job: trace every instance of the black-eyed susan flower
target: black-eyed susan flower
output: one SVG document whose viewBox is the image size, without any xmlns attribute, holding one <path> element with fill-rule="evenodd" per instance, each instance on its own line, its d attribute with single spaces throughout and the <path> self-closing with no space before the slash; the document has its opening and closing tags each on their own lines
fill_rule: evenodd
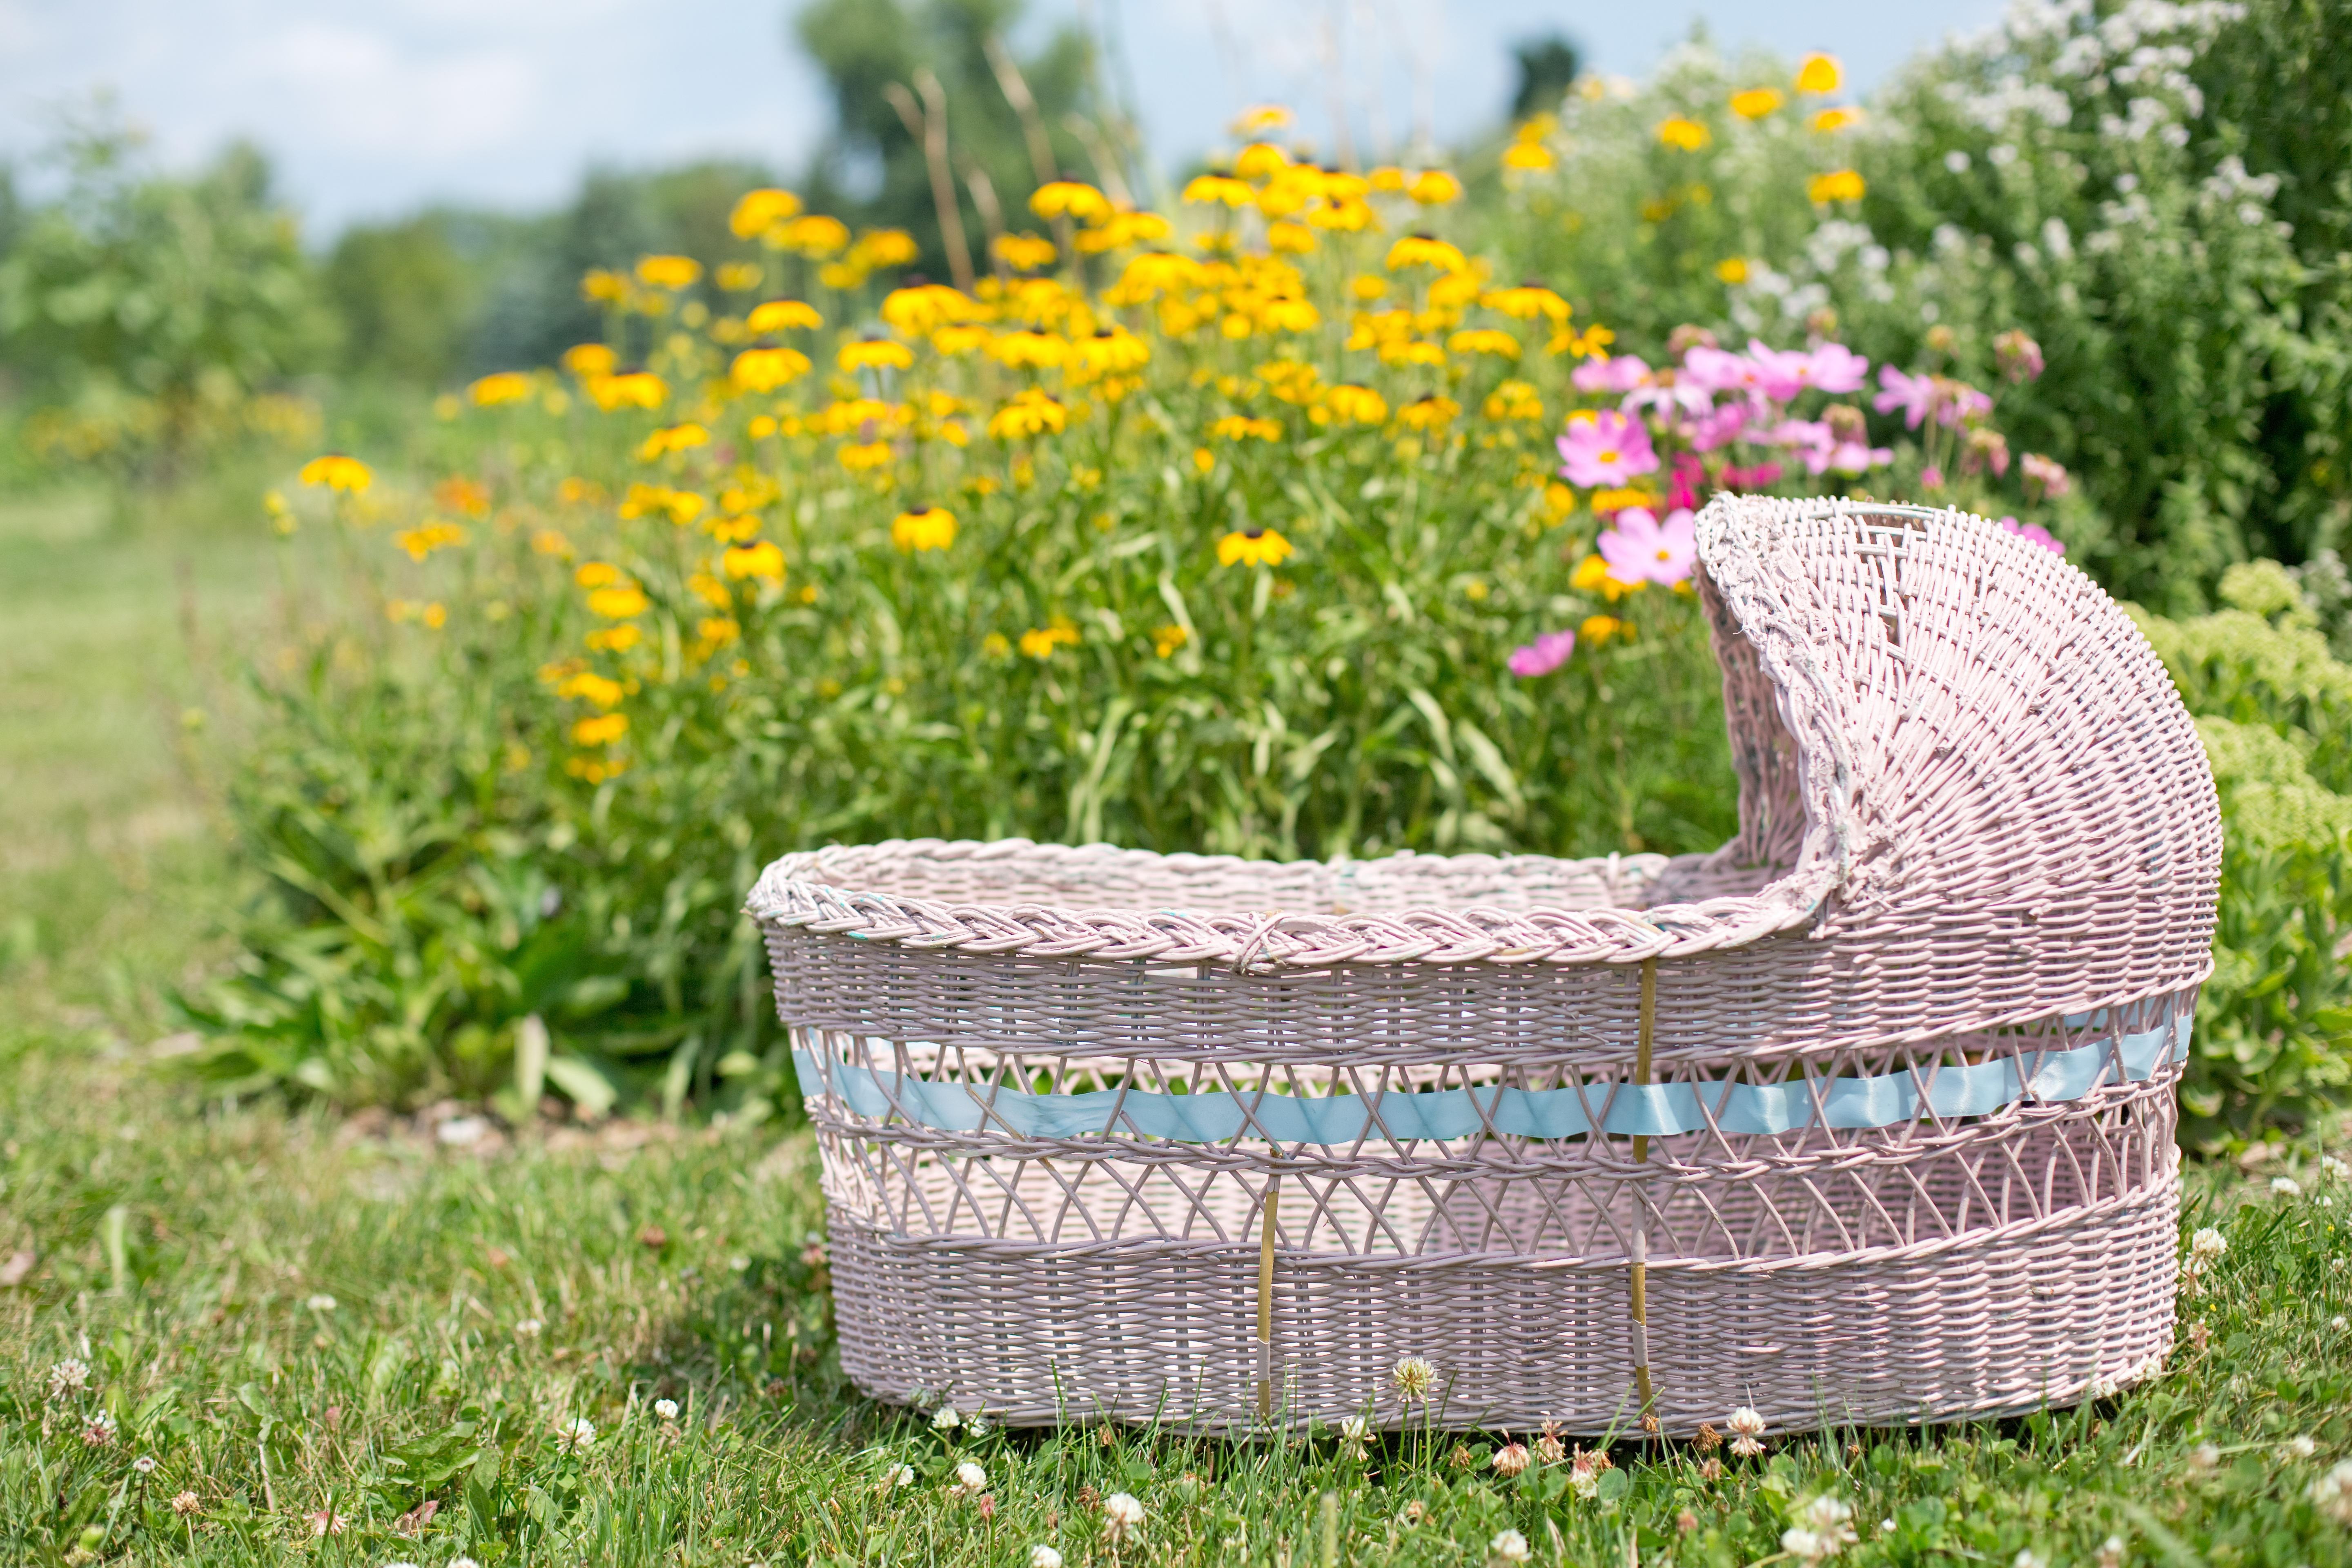
<svg viewBox="0 0 2352 1568">
<path fill-rule="evenodd" d="M 1376 425 L 1384 423 L 1388 416 L 1388 405 L 1379 393 L 1360 384 L 1344 383 L 1331 386 L 1324 395 L 1323 405 L 1335 418 L 1360 425 Z"/>
<path fill-rule="evenodd" d="M 1554 168 L 1558 160 L 1550 148 L 1538 141 L 1516 141 L 1504 150 L 1500 159 L 1504 169 L 1521 174 L 1541 173 Z"/>
<path fill-rule="evenodd" d="M 1547 319 L 1556 323 L 1565 321 L 1573 311 L 1570 304 L 1552 289 L 1538 282 L 1530 280 L 1503 289 L 1490 290 L 1481 296 L 1481 304 L 1517 320 Z"/>
<path fill-rule="evenodd" d="M 947 285 L 919 283 L 891 290 L 884 299 L 881 313 L 885 322 L 908 336 L 920 336 L 943 324 L 973 320 L 981 313 L 977 303 L 961 291 Z"/>
<path fill-rule="evenodd" d="M 1246 182 L 1227 174 L 1210 174 L 1196 176 L 1187 184 L 1181 194 L 1181 201 L 1190 204 L 1222 204 L 1230 208 L 1237 208 L 1252 203 L 1255 194 Z"/>
<path fill-rule="evenodd" d="M 1234 174 L 1246 181 L 1265 181 L 1279 174 L 1291 166 L 1291 159 L 1280 148 L 1269 142 L 1259 141 L 1246 145 L 1235 159 Z"/>
<path fill-rule="evenodd" d="M 1285 106 L 1268 104 L 1255 106 L 1245 110 L 1232 122 L 1232 128 L 1237 134 L 1253 135 L 1265 131 L 1279 129 L 1293 123 L 1294 113 Z"/>
<path fill-rule="evenodd" d="M 1132 371 L 1147 363 L 1150 356 L 1150 344 L 1123 326 L 1113 325 L 1097 329 L 1093 334 L 1077 340 L 1072 346 L 1072 356 L 1087 374 L 1097 375 Z"/>
<path fill-rule="evenodd" d="M 1406 428 L 1425 432 L 1442 429 L 1460 414 L 1460 406 L 1454 400 L 1431 392 L 1403 405 L 1397 412 L 1397 423 Z"/>
<path fill-rule="evenodd" d="M 850 251 L 853 262 L 868 269 L 904 265 L 913 262 L 919 254 L 919 248 L 910 234 L 897 228 L 882 228 L 868 231 L 859 237 Z"/>
<path fill-rule="evenodd" d="M 1049 659 L 1059 646 L 1077 646 L 1082 639 L 1076 626 L 1065 621 L 1057 621 L 1055 625 L 1025 631 L 1019 639 L 1019 650 L 1025 656 L 1042 661 Z"/>
<path fill-rule="evenodd" d="M 1157 627 L 1152 634 L 1156 656 L 1163 659 L 1170 658 L 1190 641 L 1190 633 L 1184 626 L 1171 623 Z"/>
<path fill-rule="evenodd" d="M 953 513 L 943 508 L 921 504 L 901 512 L 893 520 L 891 531 L 892 542 L 900 552 L 910 553 L 930 551 L 943 552 L 952 545 L 957 535 L 958 524 Z"/>
<path fill-rule="evenodd" d="M 736 386 L 750 393 L 768 393 L 806 374 L 812 367 L 807 356 L 791 348 L 761 348 L 743 351 L 730 363 L 730 377 Z"/>
<path fill-rule="evenodd" d="M 1814 53 L 1807 55 L 1801 63 L 1795 80 L 1796 89 L 1801 92 L 1818 95 L 1836 91 L 1842 81 L 1842 67 L 1836 57 L 1822 53 Z"/>
<path fill-rule="evenodd" d="M 746 320 L 746 330 L 755 335 L 764 335 L 797 328 L 814 330 L 823 326 L 822 317 L 813 305 L 796 299 L 781 299 L 762 302 L 751 310 Z"/>
<path fill-rule="evenodd" d="M 1808 182 L 1807 194 L 1811 202 L 1823 205 L 1839 202 L 1861 200 L 1865 192 L 1865 183 L 1857 171 L 1848 168 L 1816 175 Z"/>
<path fill-rule="evenodd" d="M 575 569 L 574 581 L 583 589 L 596 589 L 621 582 L 622 573 L 615 564 L 600 561 L 591 561 L 583 563 Z"/>
<path fill-rule="evenodd" d="M 1750 121 L 1759 120 L 1777 110 L 1786 103 L 1786 97 L 1780 89 L 1767 86 L 1759 86 L 1735 93 L 1729 100 L 1729 107 L 1735 114 Z"/>
<path fill-rule="evenodd" d="M 930 342 L 935 352 L 946 356 L 956 356 L 985 348 L 992 342 L 993 334 L 989 327 L 976 323 L 962 323 L 940 327 L 931 334 Z"/>
<path fill-rule="evenodd" d="M 1009 233 L 998 236 L 992 243 L 992 253 L 1007 268 L 1016 272 L 1036 270 L 1051 265 L 1057 258 L 1057 248 L 1052 241 L 1033 234 Z"/>
<path fill-rule="evenodd" d="M 1394 271 L 1412 266 L 1426 266 L 1449 273 L 1466 271 L 1469 264 L 1464 254 L 1457 247 L 1425 233 L 1415 233 L 1400 237 L 1390 248 L 1385 264 L 1388 270 Z"/>
<path fill-rule="evenodd" d="M 849 229 L 839 219 L 826 215 L 807 215 L 792 220 L 784 225 L 779 235 L 783 247 L 816 258 L 836 255 L 850 244 Z"/>
<path fill-rule="evenodd" d="M 1078 250 L 1087 254 L 1101 254 L 1139 245 L 1163 242 L 1172 236 L 1172 226 L 1160 214 L 1120 209 L 1101 220 L 1099 226 L 1079 233 L 1073 241 Z"/>
<path fill-rule="evenodd" d="M 1610 574 L 1606 560 L 1598 553 L 1591 553 L 1582 559 L 1571 575 L 1570 584 L 1579 592 L 1601 594 L 1612 603 L 1636 590 L 1640 584 L 1621 582 Z"/>
<path fill-rule="evenodd" d="M 1098 222 L 1110 216 L 1113 209 L 1108 198 L 1097 187 L 1078 182 L 1057 180 L 1040 186 L 1032 195 L 1029 205 L 1036 216 L 1049 220 L 1065 216 L 1085 223 Z"/>
<path fill-rule="evenodd" d="M 1483 403 L 1485 417 L 1497 422 L 1515 421 L 1540 421 L 1544 416 L 1544 408 L 1538 388 L 1525 380 L 1512 379 L 1500 383 Z"/>
<path fill-rule="evenodd" d="M 723 582 L 705 570 L 698 570 L 688 578 L 688 590 L 709 607 L 720 610 L 731 609 L 733 604 L 732 594 Z"/>
<path fill-rule="evenodd" d="M 574 744 L 583 747 L 595 747 L 608 745 L 620 741 L 628 732 L 629 721 L 627 715 L 616 711 L 582 719 L 575 721 L 571 730 L 571 739 Z"/>
<path fill-rule="evenodd" d="M 708 444 L 711 438 L 708 429 L 698 423 L 687 422 L 658 429 L 648 435 L 637 450 L 638 460 L 647 462 Z"/>
<path fill-rule="evenodd" d="M 731 616 L 709 616 L 698 618 L 697 625 L 697 634 L 699 640 L 712 649 L 729 646 L 740 640 L 741 634 L 740 624 Z"/>
<path fill-rule="evenodd" d="M 520 372 L 501 372 L 484 376 L 472 383 L 467 389 L 468 398 L 478 406 L 491 406 L 522 401 L 530 396 L 532 387 L 531 377 Z"/>
<path fill-rule="evenodd" d="M 583 383 L 592 398 L 604 411 L 611 412 L 627 408 L 652 410 L 659 408 L 667 398 L 667 384 L 659 376 L 647 372 L 633 372 L 622 374 L 593 377 Z"/>
<path fill-rule="evenodd" d="M 1055 334 L 1025 329 L 995 336 L 987 346 L 990 356 L 1007 367 L 1049 369 L 1062 364 L 1070 355 L 1072 346 L 1068 341 Z"/>
<path fill-rule="evenodd" d="M 785 578 L 786 567 L 782 550 L 772 542 L 763 540 L 749 544 L 733 546 L 725 551 L 721 559 L 721 570 L 727 577 L 737 581 L 755 579 L 780 584 Z"/>
<path fill-rule="evenodd" d="M 1307 255 L 1314 253 L 1318 243 L 1311 228 L 1305 225 L 1287 221 L 1278 221 L 1267 225 L 1266 237 L 1269 249 L 1277 254 Z"/>
<path fill-rule="evenodd" d="M 1445 364 L 1445 352 L 1439 343 L 1414 339 L 1406 339 L 1384 342 L 1380 346 L 1379 356 L 1383 363 L 1395 366 L 1415 366 L 1426 368 L 1440 368 Z"/>
<path fill-rule="evenodd" d="M 1860 109 L 1849 106 L 1833 106 L 1818 111 L 1809 121 L 1809 128 L 1814 132 L 1827 134 L 1835 132 L 1859 123 L 1863 118 L 1863 112 Z"/>
<path fill-rule="evenodd" d="M 1578 637 L 1587 647 L 1597 648 L 1613 639 L 1632 640 L 1634 627 L 1629 623 L 1606 614 L 1597 614 L 1584 618 L 1578 629 Z"/>
<path fill-rule="evenodd" d="M 992 437 L 1003 440 L 1018 439 L 1045 434 L 1059 434 L 1067 426 L 1068 410 L 1060 401 L 1034 388 L 1021 391 L 997 410 L 988 422 L 987 432 Z"/>
<path fill-rule="evenodd" d="M 1289 297 L 1267 300 L 1258 310 L 1258 320 L 1268 330 L 1302 333 L 1315 330 L 1321 322 L 1320 313 L 1312 302 L 1303 298 Z"/>
<path fill-rule="evenodd" d="M 887 466 L 896 455 L 892 447 L 887 440 L 845 443 L 836 451 L 836 458 L 844 468 L 853 473 L 872 471 Z"/>
<path fill-rule="evenodd" d="M 329 454 L 310 460 L 298 473 L 299 481 L 307 486 L 324 487 L 339 493 L 355 495 L 364 493 L 373 483 L 373 472 L 366 464 L 356 458 L 341 454 Z"/>
<path fill-rule="evenodd" d="M 1459 180 L 1450 173 L 1440 170 L 1426 170 L 1413 176 L 1405 187 L 1405 194 L 1415 203 L 1424 205 L 1444 205 L 1461 199 L 1465 190 Z"/>
<path fill-rule="evenodd" d="M 593 651 L 610 653 L 625 652 L 637 645 L 643 638 L 642 629 L 635 624 L 624 624 L 592 630 L 583 637 L 583 644 Z"/>
<path fill-rule="evenodd" d="M 1385 195 L 1403 194 L 1407 187 L 1408 176 L 1402 168 L 1391 164 L 1374 167 L 1367 175 L 1368 185 L 1374 192 Z"/>
<path fill-rule="evenodd" d="M 762 238 L 802 212 L 803 203 L 795 194 L 780 188 L 767 187 L 750 191 L 738 200 L 730 216 L 730 230 L 739 238 Z"/>
<path fill-rule="evenodd" d="M 625 302 L 630 293 L 628 282 L 622 275 L 605 268 L 591 268 L 583 276 L 582 289 L 583 297 L 593 302 L 608 305 L 619 305 Z"/>
<path fill-rule="evenodd" d="M 1218 541 L 1216 548 L 1218 562 L 1223 566 L 1244 565 L 1252 567 L 1278 565 L 1296 552 L 1294 547 L 1280 532 L 1270 528 L 1252 528 L 1228 532 Z"/>
<path fill-rule="evenodd" d="M 756 537 L 761 525 L 760 518 L 751 515 L 735 514 L 717 516 L 703 524 L 703 531 L 721 544 L 747 542 Z"/>
<path fill-rule="evenodd" d="M 563 353 L 560 362 L 563 368 L 576 376 L 585 380 L 609 375 L 615 370 L 617 362 L 614 351 L 602 342 L 587 342 L 575 345 Z"/>
<path fill-rule="evenodd" d="M 838 367 L 846 374 L 867 369 L 904 370 L 913 365 L 913 354 L 906 345 L 887 339 L 866 338 L 845 343 L 836 355 Z"/>
<path fill-rule="evenodd" d="M 1283 433 L 1281 423 L 1272 418 L 1255 417 L 1237 414 L 1222 416 L 1212 425 L 1211 436 L 1227 440 L 1237 441 L 1253 438 L 1268 442 L 1279 441 Z"/>
<path fill-rule="evenodd" d="M 394 542 L 415 561 L 422 562 L 437 550 L 463 545 L 467 540 L 467 531 L 457 524 L 434 520 L 416 528 L 400 531 L 394 536 Z"/>
<path fill-rule="evenodd" d="M 639 259 L 635 269 L 637 279 L 646 287 L 675 291 L 689 288 L 701 278 L 703 269 L 700 263 L 690 258 L 674 255 L 649 255 Z"/>
<path fill-rule="evenodd" d="M 1676 115 L 1661 121 L 1655 130 L 1659 141 L 1666 145 L 1685 151 L 1696 151 L 1705 147 L 1712 137 L 1706 127 L 1684 116 Z"/>
<path fill-rule="evenodd" d="M 1454 333 L 1447 339 L 1446 347 L 1450 352 L 1462 354 L 1479 354 L 1515 360 L 1521 354 L 1521 346 L 1517 339 L 1510 333 L 1496 329 L 1466 329 Z"/>
<path fill-rule="evenodd" d="M 612 620 L 628 620 L 644 614 L 651 603 L 641 588 L 634 584 L 624 581 L 592 590 L 587 598 L 589 611 L 602 618 Z"/>
<path fill-rule="evenodd" d="M 1746 282 L 1749 270 L 1748 262 L 1742 258 L 1734 257 L 1725 258 L 1717 263 L 1714 271 L 1718 279 L 1727 285 L 1737 285 Z"/>
<path fill-rule="evenodd" d="M 714 278 L 719 289 L 730 293 L 743 293 L 758 288 L 764 279 L 764 270 L 760 264 L 750 262 L 730 262 L 718 267 Z"/>
<path fill-rule="evenodd" d="M 625 694 L 621 682 L 591 670 L 578 669 L 563 677 L 556 685 L 557 694 L 562 698 L 587 701 L 601 710 L 609 710 L 618 705 Z"/>
</svg>

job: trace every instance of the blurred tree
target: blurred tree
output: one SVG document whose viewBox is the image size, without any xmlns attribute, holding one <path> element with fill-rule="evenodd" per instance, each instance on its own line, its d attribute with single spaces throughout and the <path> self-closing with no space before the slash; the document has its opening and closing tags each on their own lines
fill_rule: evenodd
<svg viewBox="0 0 2352 1568">
<path fill-rule="evenodd" d="M 342 368 L 349 374 L 382 375 L 414 384 L 433 384 L 446 380 L 457 366 L 480 283 L 451 241 L 448 216 L 436 211 L 392 224 L 353 226 L 340 237 L 324 268 L 325 292 L 342 321 Z"/>
<path fill-rule="evenodd" d="M 194 178 L 169 178 L 143 167 L 137 137 L 101 109 L 85 121 L 70 124 L 52 156 L 67 176 L 62 197 L 24 214 L 0 267 L 0 356 L 30 398 L 53 416 L 53 426 L 79 432 L 68 451 L 147 463 L 167 478 L 201 437 L 244 426 L 254 395 L 323 362 L 333 342 L 333 325 L 290 216 L 272 202 L 267 163 L 252 147 L 235 145 Z"/>
<path fill-rule="evenodd" d="M 1025 58 L 1014 56 L 1006 40 L 1021 17 L 1019 0 L 814 0 L 794 20 L 799 41 L 827 78 L 835 101 L 835 125 L 804 184 L 811 205 L 871 226 L 904 228 L 915 236 L 935 274 L 950 270 L 930 173 L 919 138 L 892 100 L 892 89 L 920 91 L 920 72 L 930 72 L 943 95 L 958 210 L 977 262 L 989 236 L 999 227 L 1036 228 L 1025 204 L 1035 185 L 1056 175 L 1106 183 L 1070 121 L 1115 120 L 1096 100 L 1092 52 L 1084 34 L 1073 26 L 1057 26 L 1042 48 Z"/>
<path fill-rule="evenodd" d="M 1556 111 L 1562 97 L 1576 80 L 1582 68 L 1580 50 L 1567 36 L 1556 32 L 1521 41 L 1512 48 L 1518 78 L 1509 110 L 1512 121 L 1523 121 L 1538 113 Z"/>
</svg>

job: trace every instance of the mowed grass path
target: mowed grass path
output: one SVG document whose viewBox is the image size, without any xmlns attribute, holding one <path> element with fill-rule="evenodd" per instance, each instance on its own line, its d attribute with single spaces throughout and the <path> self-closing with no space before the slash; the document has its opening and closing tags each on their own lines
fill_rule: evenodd
<svg viewBox="0 0 2352 1568">
<path fill-rule="evenodd" d="M 1838 1563 L 2110 1563 L 2326 1568 L 2352 1562 L 2352 1529 L 2313 1489 L 2352 1449 L 2352 1191 L 2320 1175 L 2317 1139 L 2257 1172 L 2198 1171 L 2190 1226 L 2218 1224 L 2230 1239 L 2166 1378 L 2110 1403 L 1993 1427 L 1782 1436 L 1759 1460 L 1618 1445 L 1611 1468 L 1538 1463 L 1507 1479 L 1491 1464 L 1500 1435 L 1411 1436 L 1355 1456 L 1332 1436 L 1234 1445 L 1144 1431 L 954 1432 L 855 1397 L 833 1357 L 813 1152 L 804 1133 L 624 1127 L 448 1146 L 415 1129 L 278 1106 L 208 1103 L 147 1058 L 160 987 L 206 959 L 214 918 L 236 889 L 189 743 L 235 731 L 236 660 L 267 647 L 281 563 L 242 482 L 118 523 L 89 495 L 0 503 L 0 1563 L 1025 1563 L 1045 1545 L 1069 1563 L 1458 1563 L 1517 1558 L 1623 1566 L 1786 1562 L 1782 1532 L 1824 1495 L 1852 1510 Z M 1122 1491 L 1141 1502 L 1142 1523 L 1118 1538 L 1102 1503 Z M 2292 1171 L 2305 1191 L 2273 1194 L 2269 1178 Z M 980 1467 L 980 1491 L 956 1491 L 961 1464 Z"/>
</svg>

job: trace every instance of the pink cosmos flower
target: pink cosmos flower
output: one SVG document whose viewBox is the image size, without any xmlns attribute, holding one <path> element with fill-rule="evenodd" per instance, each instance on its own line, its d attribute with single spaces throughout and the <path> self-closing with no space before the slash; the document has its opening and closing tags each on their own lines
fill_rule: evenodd
<svg viewBox="0 0 2352 1568">
<path fill-rule="evenodd" d="M 1751 467 L 1726 466 L 1721 476 L 1721 482 L 1725 487 L 1735 489 L 1762 489 L 1777 482 L 1785 471 L 1782 464 L 1768 461 Z"/>
<path fill-rule="evenodd" d="M 2026 453 L 2021 459 L 2022 474 L 2028 489 L 2052 499 L 2064 496 L 2071 491 L 2071 479 L 2063 465 L 2042 454 Z"/>
<path fill-rule="evenodd" d="M 1930 491 L 1937 491 L 1944 489 L 1945 478 L 1939 467 L 1929 464 L 1921 469 L 1920 481 L 1922 488 Z"/>
<path fill-rule="evenodd" d="M 1912 376 L 1889 364 L 1881 364 L 1879 377 L 1883 390 L 1874 398 L 1873 407 L 1881 414 L 1903 411 L 1906 428 L 1916 429 L 1925 421 L 1937 401 L 1935 377 L 1926 374 Z"/>
<path fill-rule="evenodd" d="M 1696 450 L 1703 452 L 1715 450 L 1740 439 L 1747 430 L 1755 411 L 1745 402 L 1732 401 L 1703 414 L 1695 421 L 1691 434 L 1692 446 Z"/>
<path fill-rule="evenodd" d="M 1579 390 L 1589 394 L 1604 392 L 1625 393 L 1642 385 L 1650 376 L 1650 368 L 1640 356 L 1630 354 L 1610 355 L 1601 354 L 1580 363 L 1571 374 L 1571 382 Z"/>
<path fill-rule="evenodd" d="M 1765 377 L 1761 368 L 1746 356 L 1700 343 L 1690 348 L 1684 356 L 1684 373 L 1699 384 L 1715 391 L 1762 392 Z"/>
<path fill-rule="evenodd" d="M 2000 526 L 2008 531 L 2062 556 L 2065 553 L 2065 546 L 2044 528 L 2038 525 L 2021 522 L 2014 516 L 2006 516 L 1999 520 Z"/>
<path fill-rule="evenodd" d="M 1776 401 L 1788 402 L 1808 388 L 1832 393 L 1851 393 L 1863 386 L 1869 362 L 1839 343 L 1828 342 L 1811 352 L 1771 350 L 1758 341 L 1751 341 L 1748 357 L 1760 372 L 1764 394 Z"/>
<path fill-rule="evenodd" d="M 1600 534 L 1595 546 L 1606 563 L 1609 575 L 1626 584 L 1647 581 L 1671 586 L 1689 577 L 1696 562 L 1696 518 L 1688 509 L 1672 510 L 1662 522 L 1644 508 L 1630 508 L 1617 514 L 1612 530 Z"/>
<path fill-rule="evenodd" d="M 1621 413 L 1606 409 L 1590 417 L 1575 416 L 1556 444 L 1563 459 L 1562 475 L 1578 486 L 1623 486 L 1633 478 L 1654 471 L 1660 466 L 1645 427 Z"/>
<path fill-rule="evenodd" d="M 1850 475 L 1859 475 L 1871 468 L 1884 466 L 1892 461 L 1892 448 L 1869 447 L 1860 442 L 1838 442 L 1821 460 L 1820 466 L 1811 468 L 1814 473 L 1832 471 Z"/>
<path fill-rule="evenodd" d="M 1675 454 L 1672 464 L 1668 501 L 1669 508 L 1675 510 L 1693 509 L 1698 504 L 1700 488 L 1706 481 L 1705 464 L 1695 453 L 1684 452 Z"/>
<path fill-rule="evenodd" d="M 1676 409 L 1696 416 L 1704 416 L 1714 406 L 1712 391 L 1669 369 L 1652 373 L 1645 382 L 1626 395 L 1621 406 L 1630 414 L 1644 407 L 1657 407 L 1670 419 Z"/>
<path fill-rule="evenodd" d="M 1564 630 L 1538 635 L 1532 644 L 1518 647 L 1508 657 L 1508 668 L 1514 675 L 1523 679 L 1533 679 L 1553 672 L 1565 663 L 1571 655 L 1576 640 L 1576 632 Z"/>
<path fill-rule="evenodd" d="M 1937 413 L 1939 422 L 1949 427 L 1956 427 L 1967 419 L 1990 414 L 1992 405 L 1989 395 L 1963 383 L 1945 381 L 1937 389 L 1941 395 Z"/>
</svg>

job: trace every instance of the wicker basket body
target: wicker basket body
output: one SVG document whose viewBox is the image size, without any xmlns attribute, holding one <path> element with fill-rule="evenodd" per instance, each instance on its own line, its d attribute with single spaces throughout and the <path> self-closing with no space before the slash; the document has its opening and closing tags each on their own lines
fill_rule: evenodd
<svg viewBox="0 0 2352 1568">
<path fill-rule="evenodd" d="M 2063 1404 L 2147 1373 L 2172 1342 L 2178 1182 L 2173 1091 L 2210 947 L 2221 840 L 2203 751 L 2160 665 L 2124 614 L 2078 571 L 1987 522 L 1950 512 L 1724 499 L 1701 519 L 1701 562 L 1741 787 L 1739 836 L 1707 857 L 1432 857 L 1291 865 L 1085 847 L 911 842 L 786 856 L 752 893 L 824 1159 L 844 1365 L 883 1399 L 945 1397 L 1017 1424 L 1101 1415 L 1225 1430 L 1314 1419 L 1622 1431 L 1646 1412 L 1677 1433 L 1752 1405 L 1776 1426 L 1952 1419 Z M 1393 1389 L 1393 1364 L 1417 1355 L 1437 1369 L 1426 1410 Z"/>
</svg>

